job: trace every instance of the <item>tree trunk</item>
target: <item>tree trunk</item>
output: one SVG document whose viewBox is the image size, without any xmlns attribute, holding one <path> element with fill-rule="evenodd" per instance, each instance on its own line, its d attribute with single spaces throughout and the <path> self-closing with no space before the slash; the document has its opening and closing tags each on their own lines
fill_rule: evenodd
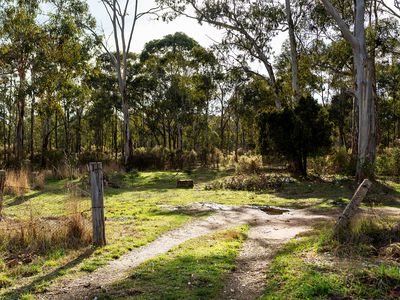
<svg viewBox="0 0 400 300">
<path fill-rule="evenodd" d="M 6 178 L 6 171 L 4 170 L 0 170 L 0 221 L 3 220 L 3 197 L 5 184 Z"/>
<path fill-rule="evenodd" d="M 80 154 L 81 150 L 81 125 L 82 113 L 82 109 L 79 109 L 77 112 L 77 121 L 76 132 L 76 136 L 75 153 L 76 153 Z"/>
<path fill-rule="evenodd" d="M 24 158 L 24 126 L 25 108 L 26 102 L 25 104 L 26 92 L 26 72 L 24 68 L 19 71 L 19 78 L 20 82 L 17 101 L 17 111 L 18 115 L 16 133 L 16 147 L 15 151 L 17 161 L 19 166 Z"/>
<path fill-rule="evenodd" d="M 49 140 L 51 132 L 50 125 L 51 122 L 50 117 L 47 117 L 43 125 L 42 134 L 42 142 L 41 161 L 41 165 L 44 169 L 45 168 L 47 164 L 47 160 L 46 158 L 49 144 Z"/>
<path fill-rule="evenodd" d="M 34 159 L 34 129 L 35 111 L 35 96 L 32 96 L 31 111 L 30 130 L 30 158 L 32 162 Z"/>
<path fill-rule="evenodd" d="M 129 163 L 130 159 L 131 149 L 130 144 L 131 146 L 130 135 L 130 118 L 128 100 L 126 95 L 126 91 L 124 88 L 124 92 L 122 94 L 122 105 L 124 124 L 123 123 L 124 128 L 123 132 L 124 152 L 124 163 L 125 167 L 127 167 Z"/>
<path fill-rule="evenodd" d="M 236 125 L 235 128 L 235 162 L 238 162 L 238 154 L 239 138 L 239 129 L 240 131 L 239 123 L 240 125 L 239 117 L 237 117 L 235 124 Z"/>
<path fill-rule="evenodd" d="M 297 52 L 297 44 L 295 35 L 295 31 L 290 4 L 290 0 L 285 0 L 286 12 L 286 16 L 288 24 L 289 36 L 290 48 L 291 58 L 292 80 L 292 87 L 295 101 L 297 101 L 300 95 L 299 76 L 299 72 Z"/>
<path fill-rule="evenodd" d="M 68 108 L 65 108 L 65 122 L 64 120 L 65 142 L 64 148 L 66 152 L 66 153 L 70 153 L 70 150 L 72 150 L 72 147 L 70 147 L 70 129 L 69 131 L 70 125 L 70 112 Z"/>
<path fill-rule="evenodd" d="M 375 108 L 375 96 L 373 84 L 373 66 L 367 55 L 364 28 L 362 25 L 362 29 L 357 29 L 360 31 L 358 40 L 359 42 L 359 48 L 353 49 L 356 71 L 356 82 L 357 86 L 356 93 L 356 97 L 358 105 L 359 116 L 358 123 L 358 152 L 356 172 L 356 177 L 359 182 L 366 178 L 374 178 L 374 165 L 376 153 L 376 131 Z M 362 9 L 363 6 L 358 5 L 356 9 Z"/>
<path fill-rule="evenodd" d="M 359 206 L 367 194 L 367 193 L 372 185 L 371 181 L 365 179 L 359 186 L 352 198 L 350 202 L 345 209 L 342 214 L 339 218 L 335 226 L 334 230 L 335 234 L 339 239 L 343 240 L 348 233 L 352 218 L 354 217 L 357 212 Z"/>
<path fill-rule="evenodd" d="M 58 150 L 58 115 L 56 111 L 55 116 L 55 126 L 54 124 L 55 128 L 54 126 L 55 140 L 55 149 Z"/>
<path fill-rule="evenodd" d="M 348 26 L 341 17 L 339 13 L 329 0 L 321 0 L 329 14 L 334 18 L 344 37 L 352 45 L 354 60 L 354 64 L 356 71 L 356 88 L 355 95 L 358 114 L 357 122 L 358 128 L 356 178 L 359 182 L 368 177 L 373 179 L 374 175 L 374 167 L 376 152 L 376 119 L 374 75 L 374 69 L 367 52 L 365 33 L 365 0 L 355 0 L 355 18 L 354 33 L 351 32 Z"/>
</svg>

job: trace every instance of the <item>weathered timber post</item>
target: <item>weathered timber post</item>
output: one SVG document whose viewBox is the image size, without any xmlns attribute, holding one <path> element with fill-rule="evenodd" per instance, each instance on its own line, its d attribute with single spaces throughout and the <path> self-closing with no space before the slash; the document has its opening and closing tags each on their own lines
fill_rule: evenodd
<svg viewBox="0 0 400 300">
<path fill-rule="evenodd" d="M 3 213 L 2 215 L 3 209 L 3 197 L 5 184 L 6 178 L 6 171 L 4 170 L 0 170 L 0 220 L 4 219 L 3 218 Z"/>
<path fill-rule="evenodd" d="M 367 194 L 372 184 L 371 180 L 365 179 L 358 187 L 349 204 L 348 204 L 343 212 L 338 219 L 334 229 L 335 235 L 340 239 L 345 239 L 346 233 L 349 229 L 351 221 L 354 216 L 357 212 L 359 206 Z"/>
<path fill-rule="evenodd" d="M 102 166 L 102 162 L 92 162 L 89 164 L 90 180 L 91 191 L 92 207 L 92 213 L 93 235 L 93 244 L 96 246 L 102 246 L 106 245 L 105 229 L 104 208 L 103 178 Z"/>
</svg>

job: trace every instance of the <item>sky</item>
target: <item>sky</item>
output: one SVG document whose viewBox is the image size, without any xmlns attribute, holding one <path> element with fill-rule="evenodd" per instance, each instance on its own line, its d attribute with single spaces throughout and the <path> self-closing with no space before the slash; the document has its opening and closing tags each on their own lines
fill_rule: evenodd
<svg viewBox="0 0 400 300">
<path fill-rule="evenodd" d="M 183 32 L 198 41 L 202 46 L 207 47 L 213 44 L 213 39 L 218 41 L 221 39 L 222 33 L 208 24 L 200 25 L 195 20 L 182 17 L 168 23 L 162 21 L 161 19 L 157 21 L 154 16 L 145 16 L 138 21 L 134 35 L 132 49 L 133 52 L 140 52 L 143 48 L 146 42 L 164 37 L 165 35 L 172 34 L 176 32 Z M 107 37 L 113 31 L 107 15 L 105 9 L 99 0 L 88 0 L 91 14 L 97 18 L 98 26 L 103 28 Z M 140 0 L 139 11 L 146 11 L 150 8 L 155 7 L 155 4 L 153 0 Z M 110 43 L 111 47 L 113 45 L 111 41 Z"/>
<path fill-rule="evenodd" d="M 161 20 L 157 20 L 155 16 L 145 16 L 138 21 L 134 34 L 132 47 L 130 51 L 138 53 L 141 52 L 145 44 L 150 41 L 155 39 L 159 39 L 169 34 L 173 34 L 177 32 L 183 32 L 197 41 L 204 47 L 208 47 L 222 39 L 223 32 L 210 25 L 204 23 L 201 25 L 195 20 L 182 16 L 168 23 Z M 105 35 L 108 39 L 107 46 L 113 49 L 115 44 L 111 35 L 112 31 L 112 27 L 105 9 L 100 0 L 87 0 L 91 14 L 96 18 L 98 24 L 98 29 L 104 30 Z M 286 37 L 287 33 L 283 33 L 274 38 L 272 45 L 273 50 L 275 54 L 280 54 L 282 44 Z M 139 12 L 146 11 L 156 6 L 155 0 L 139 0 Z M 266 70 L 260 62 L 251 63 L 252 68 L 262 74 L 266 74 Z M 121 0 L 121 3 L 125 3 L 126 0 Z M 132 12 L 134 7 L 132 4 L 131 8 Z"/>
</svg>

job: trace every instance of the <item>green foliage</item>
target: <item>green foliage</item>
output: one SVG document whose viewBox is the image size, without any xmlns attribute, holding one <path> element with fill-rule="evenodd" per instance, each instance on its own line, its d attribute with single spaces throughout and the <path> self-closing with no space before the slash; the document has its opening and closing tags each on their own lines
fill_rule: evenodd
<svg viewBox="0 0 400 300">
<path fill-rule="evenodd" d="M 400 149 L 399 147 L 395 147 L 393 148 L 386 148 L 382 150 L 382 151 L 378 153 L 376 163 L 376 170 L 379 175 L 400 176 Z"/>
<path fill-rule="evenodd" d="M 315 156 L 323 153 L 328 150 L 331 145 L 332 126 L 328 119 L 326 112 L 313 98 L 309 97 L 302 97 L 294 109 L 286 108 L 282 110 L 273 109 L 260 113 L 258 117 L 259 127 L 259 146 L 262 154 L 267 155 L 272 151 L 276 151 L 285 156 L 295 164 L 295 170 L 303 175 L 307 175 L 307 158 L 310 156 Z"/>
</svg>

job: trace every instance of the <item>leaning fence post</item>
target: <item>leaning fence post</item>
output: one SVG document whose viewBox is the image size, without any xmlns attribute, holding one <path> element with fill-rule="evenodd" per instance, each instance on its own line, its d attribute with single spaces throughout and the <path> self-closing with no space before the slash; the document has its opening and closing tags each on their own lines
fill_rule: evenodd
<svg viewBox="0 0 400 300">
<path fill-rule="evenodd" d="M 0 170 L 0 220 L 4 219 L 3 218 L 3 213 L 2 215 L 3 209 L 3 197 L 5 184 L 6 176 L 6 171 L 4 170 Z"/>
<path fill-rule="evenodd" d="M 90 180 L 91 191 L 92 207 L 92 213 L 93 235 L 93 244 L 96 246 L 102 246 L 106 245 L 105 231 L 104 208 L 103 178 L 102 166 L 102 162 L 92 162 L 89 164 Z"/>
<path fill-rule="evenodd" d="M 372 185 L 372 181 L 365 179 L 359 186 L 356 191 L 351 200 L 343 212 L 339 217 L 335 225 L 334 231 L 336 236 L 340 239 L 344 239 L 347 235 L 348 237 L 348 232 L 350 225 L 352 219 L 357 212 L 357 210 L 364 199 Z"/>
</svg>

